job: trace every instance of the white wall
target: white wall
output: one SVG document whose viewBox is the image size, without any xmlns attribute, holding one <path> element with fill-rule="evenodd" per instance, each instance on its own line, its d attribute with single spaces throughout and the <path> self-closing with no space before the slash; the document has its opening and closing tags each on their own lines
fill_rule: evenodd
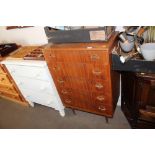
<svg viewBox="0 0 155 155">
<path fill-rule="evenodd" d="M 7 43 L 14 42 L 21 45 L 42 45 L 48 43 L 46 35 L 44 29 L 44 27 L 37 26 L 33 27 L 18 29 L 16 29 L 6 30 L 6 27 L 4 26 L 0 26 L 0 43 Z"/>
<path fill-rule="evenodd" d="M 4 26 L 0 26 L 0 43 L 7 43 L 14 42 L 21 45 L 42 45 L 48 43 L 46 35 L 44 29 L 44 27 L 37 26 L 28 28 L 16 29 L 6 30 L 6 27 Z M 116 30 L 118 31 L 122 31 L 124 30 L 122 26 L 117 26 Z"/>
</svg>

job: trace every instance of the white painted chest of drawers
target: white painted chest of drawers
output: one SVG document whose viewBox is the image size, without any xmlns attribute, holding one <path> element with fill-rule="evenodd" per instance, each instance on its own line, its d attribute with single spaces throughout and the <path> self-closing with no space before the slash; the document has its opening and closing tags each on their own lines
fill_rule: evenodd
<svg viewBox="0 0 155 155">
<path fill-rule="evenodd" d="M 59 111 L 61 116 L 65 116 L 64 107 L 59 96 L 56 88 L 52 78 L 49 72 L 47 65 L 45 61 L 25 60 L 6 60 L 1 63 L 5 64 L 12 77 L 16 83 L 18 87 L 27 101 L 32 105 L 34 104 L 32 103 L 37 103 L 42 105 L 54 108 L 54 109 Z"/>
</svg>

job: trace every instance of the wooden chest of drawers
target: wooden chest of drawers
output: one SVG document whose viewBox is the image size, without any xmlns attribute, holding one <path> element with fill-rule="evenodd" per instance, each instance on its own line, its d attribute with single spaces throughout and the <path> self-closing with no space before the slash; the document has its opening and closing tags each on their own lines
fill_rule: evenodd
<svg viewBox="0 0 155 155">
<path fill-rule="evenodd" d="M 14 82 L 14 81 L 8 72 L 5 66 L 1 64 L 0 65 L 0 96 L 6 98 L 17 102 L 23 105 L 28 105 L 23 96 L 22 95 Z"/>
<path fill-rule="evenodd" d="M 65 44 L 61 44 L 49 45 L 45 48 L 44 53 L 45 58 L 47 62 L 49 69 L 53 78 L 62 101 L 65 106 L 68 107 L 94 113 L 96 114 L 103 115 L 108 117 L 112 117 L 115 109 L 119 94 L 119 74 L 111 70 L 111 52 L 115 45 L 117 41 L 117 34 L 114 34 L 108 42 L 104 43 L 83 43 Z"/>
</svg>

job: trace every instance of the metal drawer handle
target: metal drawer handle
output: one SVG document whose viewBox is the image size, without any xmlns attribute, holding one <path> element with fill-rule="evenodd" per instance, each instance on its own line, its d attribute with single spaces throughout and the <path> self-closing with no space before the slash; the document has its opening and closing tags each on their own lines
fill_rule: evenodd
<svg viewBox="0 0 155 155">
<path fill-rule="evenodd" d="M 102 111 L 106 111 L 106 108 L 102 106 L 99 106 L 98 109 Z"/>
<path fill-rule="evenodd" d="M 96 99 L 100 101 L 104 101 L 106 99 L 102 96 L 97 96 Z"/>
<path fill-rule="evenodd" d="M 103 85 L 101 83 L 97 83 L 95 86 L 96 88 L 101 89 L 103 88 Z"/>
<path fill-rule="evenodd" d="M 59 71 L 60 69 L 59 65 L 58 67 L 53 67 L 54 72 L 55 71 Z"/>
<path fill-rule="evenodd" d="M 100 75 L 102 72 L 98 70 L 92 70 L 92 73 L 95 75 Z"/>
<path fill-rule="evenodd" d="M 65 94 L 69 93 L 65 90 L 60 91 L 63 93 L 61 94 Z"/>
<path fill-rule="evenodd" d="M 8 91 L 12 91 L 12 89 L 8 87 L 6 88 Z"/>
<path fill-rule="evenodd" d="M 67 99 L 66 98 L 65 103 L 71 103 L 71 100 Z"/>
<path fill-rule="evenodd" d="M 97 54 L 93 54 L 92 56 L 91 54 L 91 60 L 96 61 L 94 60 L 99 60 L 100 58 Z"/>
<path fill-rule="evenodd" d="M 3 81 L 5 80 L 5 78 L 1 78 L 0 80 Z"/>
<path fill-rule="evenodd" d="M 60 79 L 58 79 L 58 81 L 60 84 L 64 83 L 64 80 Z"/>
<path fill-rule="evenodd" d="M 56 57 L 55 54 L 49 54 L 50 57 L 55 58 Z"/>
</svg>

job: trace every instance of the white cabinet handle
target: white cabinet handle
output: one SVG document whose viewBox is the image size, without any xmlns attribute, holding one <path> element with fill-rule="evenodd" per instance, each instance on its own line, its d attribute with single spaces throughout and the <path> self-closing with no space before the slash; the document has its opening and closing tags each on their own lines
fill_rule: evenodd
<svg viewBox="0 0 155 155">
<path fill-rule="evenodd" d="M 47 104 L 52 104 L 52 101 L 48 101 Z"/>
<path fill-rule="evenodd" d="M 46 86 L 42 86 L 41 85 L 40 90 L 46 90 Z"/>
<path fill-rule="evenodd" d="M 15 70 L 13 69 L 12 68 L 11 73 L 15 73 Z"/>
<path fill-rule="evenodd" d="M 24 97 L 29 99 L 30 97 L 30 95 L 24 95 L 26 96 Z"/>
<path fill-rule="evenodd" d="M 18 83 L 16 84 L 20 86 L 24 84 L 22 82 L 18 82 Z"/>
</svg>

